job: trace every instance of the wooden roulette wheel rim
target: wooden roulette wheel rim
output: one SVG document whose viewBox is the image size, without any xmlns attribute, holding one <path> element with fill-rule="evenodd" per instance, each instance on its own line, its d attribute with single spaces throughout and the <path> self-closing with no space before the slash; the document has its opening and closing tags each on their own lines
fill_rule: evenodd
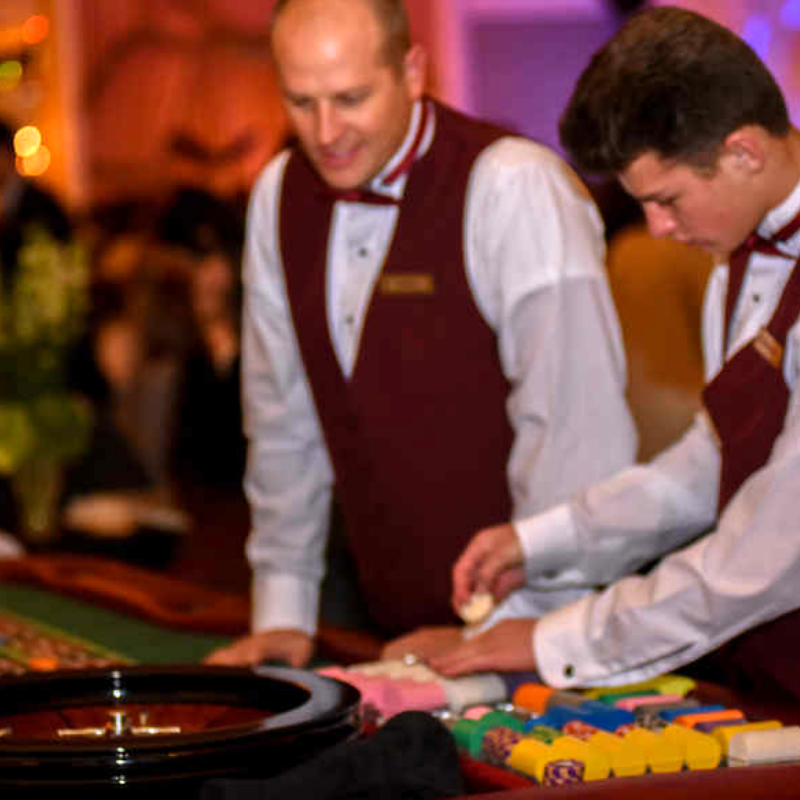
<svg viewBox="0 0 800 800">
<path fill-rule="evenodd" d="M 270 777 L 302 763 L 328 747 L 356 737 L 360 731 L 359 694 L 352 686 L 307 671 L 280 667 L 245 668 L 200 666 L 154 667 L 136 666 L 101 669 L 83 669 L 0 679 L 0 789 L 14 787 L 81 787 L 83 797 L 93 787 L 104 792 L 113 786 L 147 790 L 155 784 L 198 784 L 207 779 L 226 776 Z"/>
</svg>

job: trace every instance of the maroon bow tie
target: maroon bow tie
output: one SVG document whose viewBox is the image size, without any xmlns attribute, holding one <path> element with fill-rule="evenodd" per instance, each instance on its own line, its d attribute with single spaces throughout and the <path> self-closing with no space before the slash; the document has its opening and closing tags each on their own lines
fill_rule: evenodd
<svg viewBox="0 0 800 800">
<path fill-rule="evenodd" d="M 354 202 L 375 205 L 399 205 L 400 201 L 392 196 L 385 195 L 366 189 L 357 188 L 350 190 L 330 190 L 326 193 L 336 201 L 340 200 L 350 202 Z"/>
<path fill-rule="evenodd" d="M 736 302 L 740 292 L 750 255 L 755 252 L 778 256 L 796 261 L 796 257 L 783 252 L 778 246 L 781 242 L 786 241 L 800 229 L 800 212 L 793 219 L 769 238 L 763 237 L 756 232 L 752 233 L 744 242 L 731 253 L 729 260 L 729 283 L 726 298 L 726 330 L 728 330 Z"/>
<path fill-rule="evenodd" d="M 382 186 L 389 187 L 402 176 L 409 172 L 415 161 L 424 137 L 427 126 L 428 110 L 427 102 L 423 99 L 422 106 L 422 112 L 418 129 L 414 141 L 406 154 L 399 164 L 380 182 Z M 391 196 L 382 194 L 366 188 L 356 188 L 348 190 L 339 190 L 329 189 L 328 194 L 337 200 L 377 205 L 400 205 L 400 200 Z"/>
<path fill-rule="evenodd" d="M 746 260 L 752 252 L 758 252 L 790 258 L 795 258 L 779 250 L 778 244 L 787 240 L 800 229 L 800 212 L 794 218 L 770 237 L 766 239 L 754 231 L 733 253 L 730 260 L 739 259 L 743 256 Z"/>
</svg>

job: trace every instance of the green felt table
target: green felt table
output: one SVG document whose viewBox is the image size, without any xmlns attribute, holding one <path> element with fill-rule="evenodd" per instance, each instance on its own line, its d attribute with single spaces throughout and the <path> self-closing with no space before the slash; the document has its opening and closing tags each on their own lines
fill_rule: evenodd
<svg viewBox="0 0 800 800">
<path fill-rule="evenodd" d="M 56 635 L 64 635 L 82 640 L 92 645 L 98 645 L 135 663 L 146 664 L 182 664 L 199 662 L 212 650 L 230 641 L 228 636 L 180 630 L 149 622 L 132 614 L 106 608 L 97 603 L 69 597 L 55 591 L 14 582 L 0 583 L 0 618 L 6 610 L 38 624 L 55 630 Z"/>
<path fill-rule="evenodd" d="M 208 588 L 161 573 L 116 560 L 79 555 L 41 555 L 0 561 L 0 606 L 119 651 L 140 662 L 171 663 L 198 661 L 215 647 L 247 633 L 249 625 L 249 601 L 246 587 L 238 594 Z M 322 662 L 351 663 L 376 660 L 382 644 L 370 635 L 334 626 L 324 626 L 318 633 L 318 652 Z"/>
</svg>

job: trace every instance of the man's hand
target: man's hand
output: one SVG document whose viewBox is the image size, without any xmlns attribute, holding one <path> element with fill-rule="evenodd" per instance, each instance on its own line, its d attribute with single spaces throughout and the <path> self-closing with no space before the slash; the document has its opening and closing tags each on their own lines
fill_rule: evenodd
<svg viewBox="0 0 800 800">
<path fill-rule="evenodd" d="M 536 667 L 533 649 L 533 634 L 537 619 L 504 619 L 491 628 L 468 639 L 463 639 L 453 648 L 429 658 L 427 662 L 431 669 L 447 677 L 453 677 L 475 672 L 488 671 L 533 671 Z"/>
<path fill-rule="evenodd" d="M 421 660 L 426 661 L 434 655 L 449 651 L 462 642 L 462 633 L 461 628 L 454 626 L 439 626 L 437 627 L 424 627 L 391 641 L 385 645 L 381 653 L 382 660 L 401 659 L 408 654 L 412 654 Z"/>
<path fill-rule="evenodd" d="M 267 661 L 280 661 L 297 668 L 306 666 L 312 656 L 314 648 L 314 639 L 303 631 L 292 629 L 278 629 L 259 632 L 237 640 L 230 645 L 217 649 L 203 659 L 206 664 L 226 666 L 243 666 L 254 665 Z"/>
<path fill-rule="evenodd" d="M 453 567 L 452 578 L 453 583 L 452 604 L 457 611 L 467 603 L 474 592 L 489 591 L 498 603 L 512 591 L 524 584 L 524 559 L 522 549 L 515 530 L 510 523 L 480 530 L 471 540 Z"/>
</svg>

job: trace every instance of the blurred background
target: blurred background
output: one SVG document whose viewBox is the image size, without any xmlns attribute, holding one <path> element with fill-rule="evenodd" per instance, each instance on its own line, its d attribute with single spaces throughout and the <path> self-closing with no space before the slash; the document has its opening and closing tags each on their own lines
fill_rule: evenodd
<svg viewBox="0 0 800 800">
<path fill-rule="evenodd" d="M 230 546 L 209 545 L 220 562 L 216 581 L 233 584 L 245 578 L 241 545 L 248 523 L 240 485 L 244 461 L 238 393 L 238 315 L 239 269 L 247 196 L 258 171 L 286 140 L 287 130 L 269 63 L 265 30 L 272 0 L 0 0 L 0 115 L 13 135 L 12 166 L 4 182 L 23 186 L 37 199 L 30 217 L 51 234 L 55 254 L 69 243 L 80 243 L 85 275 L 80 334 L 69 345 L 62 376 L 68 387 L 90 401 L 92 422 L 87 440 L 57 469 L 57 520 L 38 533 L 22 518 L 20 464 L 27 463 L 18 407 L 2 408 L 13 387 L 0 387 L 0 525 L 19 534 L 33 547 L 64 546 L 64 529 L 121 547 L 156 534 L 143 551 L 148 559 L 166 541 L 165 560 L 181 553 L 180 569 L 191 578 L 198 539 L 187 549 L 184 537 L 200 528 L 230 530 Z M 511 127 L 558 150 L 556 123 L 576 79 L 589 57 L 631 12 L 648 3 L 631 0 L 406 0 L 415 34 L 430 52 L 430 93 L 456 107 Z M 640 429 L 642 459 L 658 450 L 689 424 L 703 375 L 697 326 L 709 263 L 707 257 L 670 243 L 652 243 L 616 184 L 590 184 L 608 225 L 609 275 L 622 320 L 631 376 L 629 394 Z M 677 3 L 710 16 L 746 38 L 773 70 L 796 118 L 800 105 L 800 0 L 689 0 Z M 0 189 L 0 238 L 24 227 L 13 209 L 20 192 Z M 10 267 L 32 243 L 22 240 L 2 256 L 6 284 L 11 286 Z"/>
<path fill-rule="evenodd" d="M 162 193 L 179 184 L 196 184 L 228 196 L 247 192 L 257 171 L 284 138 L 284 123 L 269 68 L 264 30 L 272 0 L 4 0 L 0 6 L 0 114 L 19 125 L 36 125 L 43 135 L 42 153 L 27 156 L 24 168 L 54 188 L 71 209 L 82 209 L 109 200 Z M 626 0 L 407 0 L 415 32 L 432 54 L 431 91 L 459 108 L 514 126 L 537 139 L 556 146 L 555 123 L 576 76 L 591 53 L 612 33 L 626 13 L 646 3 Z M 794 110 L 800 102 L 800 2 L 796 0 L 698 0 L 678 3 L 711 16 L 744 36 L 774 69 Z"/>
</svg>

